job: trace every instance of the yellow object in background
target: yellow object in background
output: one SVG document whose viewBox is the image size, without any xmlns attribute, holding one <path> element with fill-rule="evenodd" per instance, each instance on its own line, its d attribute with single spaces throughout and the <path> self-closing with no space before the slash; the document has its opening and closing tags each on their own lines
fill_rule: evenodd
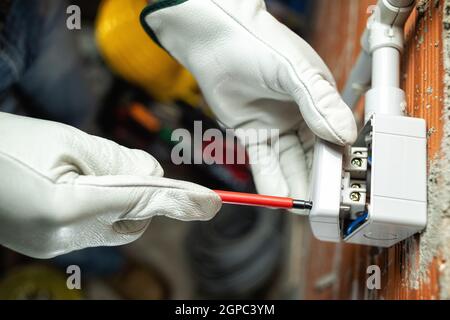
<svg viewBox="0 0 450 320">
<path fill-rule="evenodd" d="M 102 0 L 96 22 L 96 38 L 100 51 L 111 68 L 126 80 L 143 88 L 156 99 L 162 102 L 167 102 L 177 100 L 182 100 L 194 106 L 200 102 L 201 97 L 195 80 L 191 74 L 165 51 L 152 41 L 141 26 L 139 18 L 141 12 L 149 2 L 145 0 Z"/>
<path fill-rule="evenodd" d="M 83 298 L 81 291 L 76 289 L 70 290 L 67 286 L 67 275 L 58 270 L 52 268 L 48 266 L 39 264 L 34 264 L 26 266 L 18 267 L 8 273 L 0 282 L 0 300 L 79 300 Z"/>
</svg>

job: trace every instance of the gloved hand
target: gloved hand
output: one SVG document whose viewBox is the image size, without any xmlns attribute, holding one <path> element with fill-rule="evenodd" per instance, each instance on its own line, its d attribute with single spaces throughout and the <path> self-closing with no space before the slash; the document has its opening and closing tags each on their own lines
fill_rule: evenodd
<svg viewBox="0 0 450 320">
<path fill-rule="evenodd" d="M 214 192 L 195 184 L 163 178 L 163 170 L 154 158 L 142 151 L 128 149 L 108 140 L 89 135 L 71 127 L 56 123 L 0 113 L 0 244 L 27 255 L 39 258 L 48 258 L 86 247 L 121 245 L 135 240 L 143 233 L 152 217 L 162 215 L 181 220 L 209 220 L 221 207 L 221 200 Z"/>
<path fill-rule="evenodd" d="M 238 129 L 280 129 L 279 139 L 267 146 L 269 139 L 260 139 L 255 143 L 247 145 L 256 184 L 260 193 L 283 196 L 304 197 L 307 191 L 308 172 L 299 132 L 303 120 L 317 136 L 340 145 L 351 144 L 356 138 L 356 126 L 352 113 L 338 93 L 333 77 L 323 61 L 309 45 L 268 13 L 263 0 L 162 0 L 144 9 L 141 16 L 141 22 L 151 37 L 177 59 L 194 74 L 209 104 L 221 122 L 228 127 Z"/>
</svg>

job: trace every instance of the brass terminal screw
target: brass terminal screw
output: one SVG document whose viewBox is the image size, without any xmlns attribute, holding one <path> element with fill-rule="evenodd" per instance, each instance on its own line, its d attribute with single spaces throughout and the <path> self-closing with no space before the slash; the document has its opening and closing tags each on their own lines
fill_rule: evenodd
<svg viewBox="0 0 450 320">
<path fill-rule="evenodd" d="M 354 158 L 351 162 L 352 165 L 356 167 L 362 167 L 362 159 L 358 158 Z"/>
<path fill-rule="evenodd" d="M 352 183 L 351 188 L 357 189 L 361 188 L 361 185 L 359 184 L 353 184 Z"/>
<path fill-rule="evenodd" d="M 361 194 L 358 192 L 354 192 L 350 194 L 350 199 L 355 202 L 359 202 L 361 198 Z"/>
</svg>

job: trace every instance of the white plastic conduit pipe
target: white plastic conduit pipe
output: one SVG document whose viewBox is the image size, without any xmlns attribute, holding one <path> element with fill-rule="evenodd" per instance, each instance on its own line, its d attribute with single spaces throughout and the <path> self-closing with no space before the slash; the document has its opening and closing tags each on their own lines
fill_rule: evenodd
<svg viewBox="0 0 450 320">
<path fill-rule="evenodd" d="M 369 121 L 371 117 L 374 113 L 392 115 L 403 115 L 406 107 L 405 94 L 400 87 L 401 54 L 404 48 L 404 26 L 408 18 L 414 7 L 414 0 L 379 0 L 376 9 L 368 23 L 369 43 L 370 51 L 372 55 L 372 89 L 367 92 L 366 97 L 365 122 Z"/>
<path fill-rule="evenodd" d="M 366 123 L 374 113 L 397 115 L 402 115 L 405 108 L 405 94 L 400 88 L 400 75 L 401 55 L 404 45 L 404 26 L 415 5 L 415 0 L 379 0 L 370 19 L 361 41 L 363 49 L 351 74 L 343 93 L 344 100 L 350 107 L 354 108 L 360 97 L 363 89 L 372 83 L 371 88 L 366 95 L 366 108 L 365 117 Z"/>
<path fill-rule="evenodd" d="M 361 96 L 370 88 L 372 71 L 372 57 L 369 51 L 368 36 L 367 29 L 361 39 L 361 43 L 362 49 L 352 70 L 348 79 L 345 87 L 342 93 L 343 99 L 348 106 L 353 109 L 355 108 Z"/>
</svg>

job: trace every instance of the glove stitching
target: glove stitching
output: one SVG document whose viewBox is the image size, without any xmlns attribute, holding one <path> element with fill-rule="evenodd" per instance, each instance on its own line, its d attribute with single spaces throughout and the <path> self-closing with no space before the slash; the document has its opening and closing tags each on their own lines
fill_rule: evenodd
<svg viewBox="0 0 450 320">
<path fill-rule="evenodd" d="M 300 83 L 302 87 L 308 94 L 307 96 L 314 108 L 320 115 L 324 121 L 330 132 L 334 135 L 336 139 L 340 141 L 340 143 L 345 144 L 345 139 L 333 129 L 329 122 L 319 109 L 317 108 L 312 95 L 310 91 L 296 71 L 295 68 L 288 58 L 269 44 L 255 34 L 248 28 L 224 9 L 214 0 L 209 1 L 220 10 L 227 16 L 241 27 L 262 44 L 270 49 L 284 60 L 288 64 Z"/>
<path fill-rule="evenodd" d="M 56 182 L 52 179 L 41 172 L 35 169 L 29 165 L 20 160 L 15 157 L 8 154 L 1 150 L 0 151 L 0 156 L 2 156 L 7 159 L 8 159 L 13 162 L 17 163 L 22 166 L 31 171 L 32 173 L 41 177 L 53 184 L 56 184 Z"/>
<path fill-rule="evenodd" d="M 153 187 L 173 189 L 180 190 L 185 190 L 198 195 L 202 195 L 202 193 L 198 191 L 192 190 L 187 190 L 180 187 L 175 186 L 171 187 L 164 186 L 151 184 L 141 185 L 135 185 L 131 184 L 123 185 L 103 185 L 97 184 L 77 183 L 59 182 L 54 180 L 27 164 L 13 156 L 10 155 L 0 150 L 0 155 L 24 167 L 30 171 L 34 174 L 46 180 L 50 183 L 57 186 L 68 186 L 72 185 L 88 187 L 101 188 L 144 188 Z"/>
</svg>

